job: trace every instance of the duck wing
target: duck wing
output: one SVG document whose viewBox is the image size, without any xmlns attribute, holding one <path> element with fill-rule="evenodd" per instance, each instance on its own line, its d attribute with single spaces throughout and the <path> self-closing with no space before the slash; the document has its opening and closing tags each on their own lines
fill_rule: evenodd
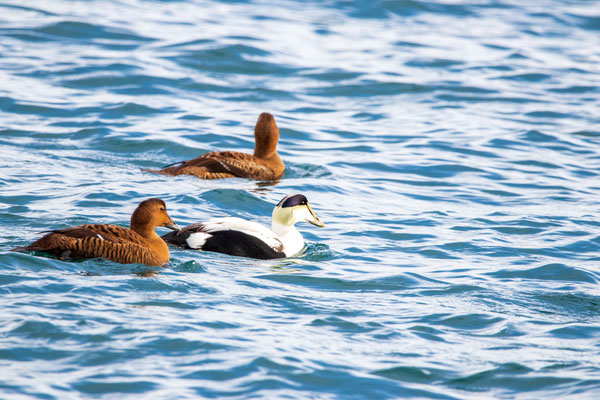
<svg viewBox="0 0 600 400">
<path fill-rule="evenodd" d="M 276 179 L 274 171 L 261 159 L 252 155 L 245 153 L 230 151 L 219 151 L 217 152 L 210 152 L 194 159 L 182 162 L 177 168 L 183 170 L 187 168 L 204 168 L 208 173 L 217 174 L 230 174 L 237 177 L 258 179 L 265 180 L 272 180 Z"/>
<path fill-rule="evenodd" d="M 150 248 L 145 240 L 135 232 L 121 226 L 102 224 L 87 224 L 74 227 L 50 231 L 44 236 L 28 246 L 12 249 L 16 251 L 35 251 L 46 252 L 62 259 L 74 259 L 104 258 L 122 264 L 139 263 L 152 266 L 159 266 L 165 264 Z"/>
<path fill-rule="evenodd" d="M 110 242 L 125 244 L 130 243 L 146 246 L 148 245 L 144 238 L 131 229 L 115 225 L 107 224 L 85 224 L 79 226 L 57 230 L 49 231 L 51 233 L 57 233 L 69 237 L 82 239 L 88 237 L 95 237 L 101 240 L 106 240 Z"/>
<path fill-rule="evenodd" d="M 221 231 L 239 231 L 256 237 L 271 247 L 280 251 L 284 247 L 276 234 L 272 230 L 265 226 L 256 222 L 250 221 L 235 217 L 224 217 L 222 218 L 214 218 L 196 225 L 201 225 L 203 232 L 213 233 Z"/>
<path fill-rule="evenodd" d="M 218 252 L 232 255 L 262 259 L 284 258 L 283 245 L 274 232 L 260 224 L 234 217 L 216 218 L 207 221 L 187 226 L 177 232 L 171 232 L 161 237 L 169 244 L 192 249 Z"/>
</svg>

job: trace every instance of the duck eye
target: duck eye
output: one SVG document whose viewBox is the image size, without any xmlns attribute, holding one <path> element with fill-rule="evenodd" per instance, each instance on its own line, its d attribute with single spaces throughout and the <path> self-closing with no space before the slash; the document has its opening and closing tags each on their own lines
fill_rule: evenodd
<svg viewBox="0 0 600 400">
<path fill-rule="evenodd" d="M 161 212 L 162 211 L 165 211 L 165 208 L 164 207 L 160 207 Z"/>
</svg>

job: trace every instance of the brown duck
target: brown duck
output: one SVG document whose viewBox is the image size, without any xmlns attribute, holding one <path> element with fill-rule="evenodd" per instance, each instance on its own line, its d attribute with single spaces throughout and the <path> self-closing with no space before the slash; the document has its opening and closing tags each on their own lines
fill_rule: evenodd
<svg viewBox="0 0 600 400">
<path fill-rule="evenodd" d="M 217 179 L 239 177 L 260 180 L 275 180 L 281 177 L 285 169 L 284 164 L 277 152 L 277 145 L 279 138 L 279 130 L 272 115 L 268 113 L 261 113 L 255 127 L 255 147 L 253 155 L 232 151 L 216 151 L 207 153 L 191 160 L 183 161 L 172 164 L 160 170 L 143 169 L 147 171 L 167 175 L 192 175 L 204 179 Z"/>
<path fill-rule="evenodd" d="M 16 248 L 12 251 L 35 251 L 44 252 L 63 259 L 79 259 L 102 258 L 124 264 L 139 263 L 151 266 L 162 266 L 168 262 L 170 256 L 168 246 L 154 231 L 156 227 L 162 226 L 175 230 L 179 230 L 178 226 L 173 222 L 167 213 L 164 200 L 153 198 L 141 202 L 131 216 L 130 228 L 107 224 L 88 224 L 52 231 L 28 246 Z"/>
</svg>

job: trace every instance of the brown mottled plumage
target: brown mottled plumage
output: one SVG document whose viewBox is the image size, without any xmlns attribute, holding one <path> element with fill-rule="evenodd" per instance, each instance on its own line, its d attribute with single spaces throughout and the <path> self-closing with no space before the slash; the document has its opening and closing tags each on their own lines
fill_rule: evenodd
<svg viewBox="0 0 600 400">
<path fill-rule="evenodd" d="M 285 167 L 277 152 L 277 145 L 279 138 L 279 131 L 273 116 L 268 113 L 262 113 L 259 117 L 255 127 L 255 149 L 253 155 L 231 151 L 220 151 L 210 152 L 194 159 L 176 163 L 159 170 L 144 169 L 145 171 L 168 175 L 192 175 L 204 179 L 217 179 L 237 177 L 248 178 L 259 180 L 276 180 L 283 174 Z"/>
<path fill-rule="evenodd" d="M 131 219 L 130 228 L 107 224 L 88 224 L 52 231 L 28 246 L 16 248 L 12 251 L 36 251 L 48 253 L 62 259 L 104 258 L 116 262 L 125 264 L 134 263 L 140 263 L 151 266 L 160 266 L 166 264 L 169 260 L 169 253 L 168 246 L 154 231 L 155 227 L 162 226 L 176 230 L 180 229 L 167 214 L 165 204 L 162 200 L 154 198 L 141 202 L 133 213 Z"/>
</svg>

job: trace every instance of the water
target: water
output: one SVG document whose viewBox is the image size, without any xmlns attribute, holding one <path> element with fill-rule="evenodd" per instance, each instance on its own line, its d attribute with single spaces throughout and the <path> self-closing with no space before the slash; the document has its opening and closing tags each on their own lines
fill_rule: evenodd
<svg viewBox="0 0 600 400">
<path fill-rule="evenodd" d="M 452 399 L 511 398 L 597 399 L 600 395 L 600 242 L 598 212 L 600 160 L 600 4 L 596 1 L 284 1 L 14 1 L 0 0 L 0 341 L 0 398 L 37 399 L 333 398 L 364 399 L 413 398 Z M 138 276 L 149 268 L 95 260 L 73 263 L 8 251 L 32 241 L 44 230 L 94 222 L 126 224 L 137 203 L 152 196 L 165 199 L 174 220 L 182 226 L 211 217 L 233 215 L 269 224 L 272 207 L 287 193 L 304 193 L 327 228 L 299 224 L 308 245 L 305 254 L 287 260 L 259 261 L 174 249 L 169 266 L 153 277 Z M 141 172 L 217 149 L 252 150 L 255 118 L 264 111 L 273 113 L 281 130 L 280 153 L 288 166 L 284 178 L 272 186 L 241 179 L 201 181 L 191 177 L 165 177 Z"/>
</svg>

